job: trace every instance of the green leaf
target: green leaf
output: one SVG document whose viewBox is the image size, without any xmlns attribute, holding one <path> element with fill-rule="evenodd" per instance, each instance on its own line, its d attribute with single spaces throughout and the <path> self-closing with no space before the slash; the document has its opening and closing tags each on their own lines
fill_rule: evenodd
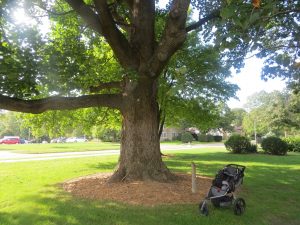
<svg viewBox="0 0 300 225">
<path fill-rule="evenodd" d="M 252 12 L 250 19 L 249 18 L 249 23 L 252 24 L 259 20 L 260 18 L 260 13 L 258 12 L 254 12 L 253 14 Z"/>
<path fill-rule="evenodd" d="M 232 17 L 236 14 L 234 8 L 232 7 L 226 7 L 228 8 L 223 8 L 221 11 L 220 16 L 221 14 L 222 19 L 227 19 Z"/>
</svg>

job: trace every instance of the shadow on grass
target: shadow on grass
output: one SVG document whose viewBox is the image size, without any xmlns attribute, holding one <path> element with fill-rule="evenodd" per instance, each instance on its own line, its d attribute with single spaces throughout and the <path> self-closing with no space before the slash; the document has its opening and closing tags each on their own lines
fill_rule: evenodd
<svg viewBox="0 0 300 225">
<path fill-rule="evenodd" d="M 98 162 L 100 163 L 92 164 L 87 165 L 91 168 L 96 169 L 102 171 L 112 171 L 117 166 L 117 162 L 108 162 L 102 163 L 104 162 Z"/>
<path fill-rule="evenodd" d="M 0 225 L 24 225 L 28 224 L 41 225 L 49 224 L 58 225 L 80 225 L 84 224 L 95 225 L 101 224 L 106 225 L 154 225 L 158 224 L 169 225 L 203 224 L 204 225 L 212 224 L 217 225 L 226 224 L 231 225 L 235 224 L 244 225 L 269 225 L 271 220 L 285 221 L 285 224 L 298 224 L 294 221 L 299 221 L 300 217 L 297 210 L 300 206 L 300 198 L 297 194 L 300 184 L 300 174 L 298 170 L 294 175 L 292 170 L 286 167 L 281 168 L 259 166 L 249 169 L 250 177 L 247 175 L 240 195 L 246 199 L 247 205 L 247 212 L 241 217 L 234 216 L 232 209 L 213 209 L 210 205 L 210 215 L 208 218 L 199 216 L 197 209 L 198 205 L 180 205 L 149 207 L 133 206 L 117 202 L 84 200 L 70 195 L 62 190 L 59 185 L 52 185 L 46 186 L 36 194 L 26 195 L 17 201 L 28 204 L 31 207 L 11 212 L 0 212 Z M 286 207 L 282 208 L 283 203 L 294 206 L 292 208 Z M 210 165 L 210 169 L 215 170 L 216 165 Z"/>
<path fill-rule="evenodd" d="M 20 200 L 35 206 L 29 210 L 25 208 L 18 211 L 8 213 L 0 212 L 0 224 L 3 225 L 45 225 L 49 224 L 58 225 L 103 225 L 155 225 L 159 224 L 168 225 L 175 225 L 198 224 L 207 225 L 211 224 L 218 225 L 226 224 L 229 225 L 237 224 L 242 225 L 264 225 L 263 220 L 264 215 L 255 216 L 253 219 L 252 209 L 246 214 L 241 217 L 234 216 L 231 208 L 213 209 L 210 205 L 210 217 L 205 217 L 198 215 L 198 205 L 181 205 L 165 206 L 149 207 L 133 206 L 115 202 L 101 201 L 91 201 L 75 198 L 67 194 L 60 191 L 56 191 L 53 193 L 48 193 L 48 196 L 44 194 L 40 193 L 36 195 L 30 195 Z M 260 214 L 263 212 L 259 211 Z"/>
<path fill-rule="evenodd" d="M 59 185 L 55 186 L 51 186 L 44 185 L 42 190 L 37 190 L 37 194 L 24 194 L 22 198 L 15 201 L 20 204 L 24 204 L 24 207 L 8 212 L 0 210 L 0 225 L 47 225 L 45 224 L 62 225 L 95 225 L 149 225 L 159 224 L 168 225 L 174 225 L 199 224 L 206 225 L 210 224 L 219 225 L 231 225 L 235 224 L 244 225 L 269 225 L 276 221 L 285 221 L 281 224 L 287 224 L 296 225 L 300 218 L 298 209 L 300 208 L 300 197 L 298 191 L 300 187 L 300 171 L 292 166 L 300 164 L 300 154 L 289 157 L 276 157 L 264 155 L 235 155 L 223 153 L 217 153 L 193 154 L 187 153 L 185 154 L 179 154 L 164 160 L 172 171 L 186 172 L 190 172 L 190 162 L 193 161 L 197 164 L 201 174 L 213 176 L 220 169 L 225 165 L 229 163 L 239 163 L 247 166 L 245 179 L 242 188 L 241 196 L 245 198 L 247 203 L 247 212 L 241 217 L 237 217 L 233 215 L 232 210 L 220 209 L 211 210 L 210 217 L 199 217 L 197 210 L 197 205 L 182 205 L 149 207 L 133 206 L 115 202 L 103 201 L 91 201 L 72 197 L 61 189 Z M 110 171 L 116 166 L 116 162 L 101 162 L 87 164 L 88 167 L 103 171 Z M 281 207 L 284 205 L 291 205 L 294 207 Z"/>
<path fill-rule="evenodd" d="M 0 213 L 0 225 L 24 225 L 28 224 L 41 225 L 49 224 L 62 225 L 83 225 L 87 224 L 104 225 L 122 225 L 129 224 L 131 225 L 164 224 L 168 225 L 179 224 L 178 221 L 189 221 L 196 224 L 199 217 L 196 210 L 198 208 L 191 206 L 187 206 L 183 208 L 179 206 L 167 207 L 143 207 L 131 206 L 115 202 L 101 201 L 89 201 L 72 197 L 65 193 L 61 193 L 53 198 L 49 197 L 41 197 L 41 195 L 32 195 L 21 200 L 34 204 L 37 211 L 28 211 L 25 209 L 21 211 L 10 213 Z M 49 209 L 46 211 L 38 210 L 46 207 Z"/>
</svg>

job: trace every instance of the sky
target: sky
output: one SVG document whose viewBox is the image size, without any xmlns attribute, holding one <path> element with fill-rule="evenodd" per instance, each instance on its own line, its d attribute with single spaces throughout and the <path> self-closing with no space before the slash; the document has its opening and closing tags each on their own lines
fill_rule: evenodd
<svg viewBox="0 0 300 225">
<path fill-rule="evenodd" d="M 283 90 L 286 84 L 282 80 L 278 79 L 274 79 L 266 81 L 261 80 L 260 76 L 261 72 L 261 69 L 263 65 L 263 61 L 254 57 L 246 60 L 245 63 L 245 67 L 241 69 L 241 73 L 235 74 L 233 71 L 233 77 L 227 80 L 238 85 L 240 89 L 236 94 L 238 100 L 231 98 L 227 103 L 230 108 L 243 108 L 246 102 L 247 102 L 247 98 L 255 93 L 259 92 L 263 90 L 270 92 L 274 90 Z M 31 24 L 35 22 L 34 20 L 25 14 L 22 8 L 15 11 L 14 17 L 17 24 Z M 167 0 L 162 0 L 164 1 L 160 1 L 160 6 L 164 6 Z M 45 29 L 50 29 L 45 26 Z M 46 19 L 44 23 L 47 23 Z"/>
<path fill-rule="evenodd" d="M 255 93 L 259 92 L 263 90 L 267 92 L 271 92 L 275 90 L 281 91 L 286 87 L 285 82 L 278 78 L 274 79 L 269 79 L 267 82 L 262 80 L 260 77 L 261 75 L 261 70 L 263 65 L 263 61 L 254 57 L 246 60 L 245 63 L 245 67 L 241 69 L 241 72 L 237 74 L 233 73 L 233 77 L 227 80 L 238 85 L 240 89 L 236 95 L 239 99 L 238 100 L 231 98 L 227 103 L 230 108 L 243 108 L 247 101 L 247 98 Z"/>
</svg>

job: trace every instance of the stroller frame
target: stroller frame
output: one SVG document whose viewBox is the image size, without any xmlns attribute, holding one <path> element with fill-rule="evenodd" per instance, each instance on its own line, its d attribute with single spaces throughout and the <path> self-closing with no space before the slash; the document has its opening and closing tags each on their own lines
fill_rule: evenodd
<svg viewBox="0 0 300 225">
<path fill-rule="evenodd" d="M 205 199 L 199 203 L 199 212 L 203 215 L 208 216 L 209 212 L 208 207 L 208 201 L 211 201 L 215 207 L 226 207 L 233 206 L 234 214 L 239 215 L 243 214 L 245 210 L 246 204 L 244 198 L 237 198 L 234 193 L 235 189 L 243 183 L 244 171 L 246 167 L 241 165 L 235 164 L 228 164 L 221 170 L 218 173 L 213 181 L 213 185 L 210 188 Z"/>
</svg>

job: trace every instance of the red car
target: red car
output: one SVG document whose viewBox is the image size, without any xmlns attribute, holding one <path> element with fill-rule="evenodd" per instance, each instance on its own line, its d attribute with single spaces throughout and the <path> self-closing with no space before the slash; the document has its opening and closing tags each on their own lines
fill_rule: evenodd
<svg viewBox="0 0 300 225">
<path fill-rule="evenodd" d="M 0 144 L 19 144 L 20 142 L 20 138 L 14 137 L 8 137 L 10 138 L 6 138 L 0 139 Z"/>
</svg>

